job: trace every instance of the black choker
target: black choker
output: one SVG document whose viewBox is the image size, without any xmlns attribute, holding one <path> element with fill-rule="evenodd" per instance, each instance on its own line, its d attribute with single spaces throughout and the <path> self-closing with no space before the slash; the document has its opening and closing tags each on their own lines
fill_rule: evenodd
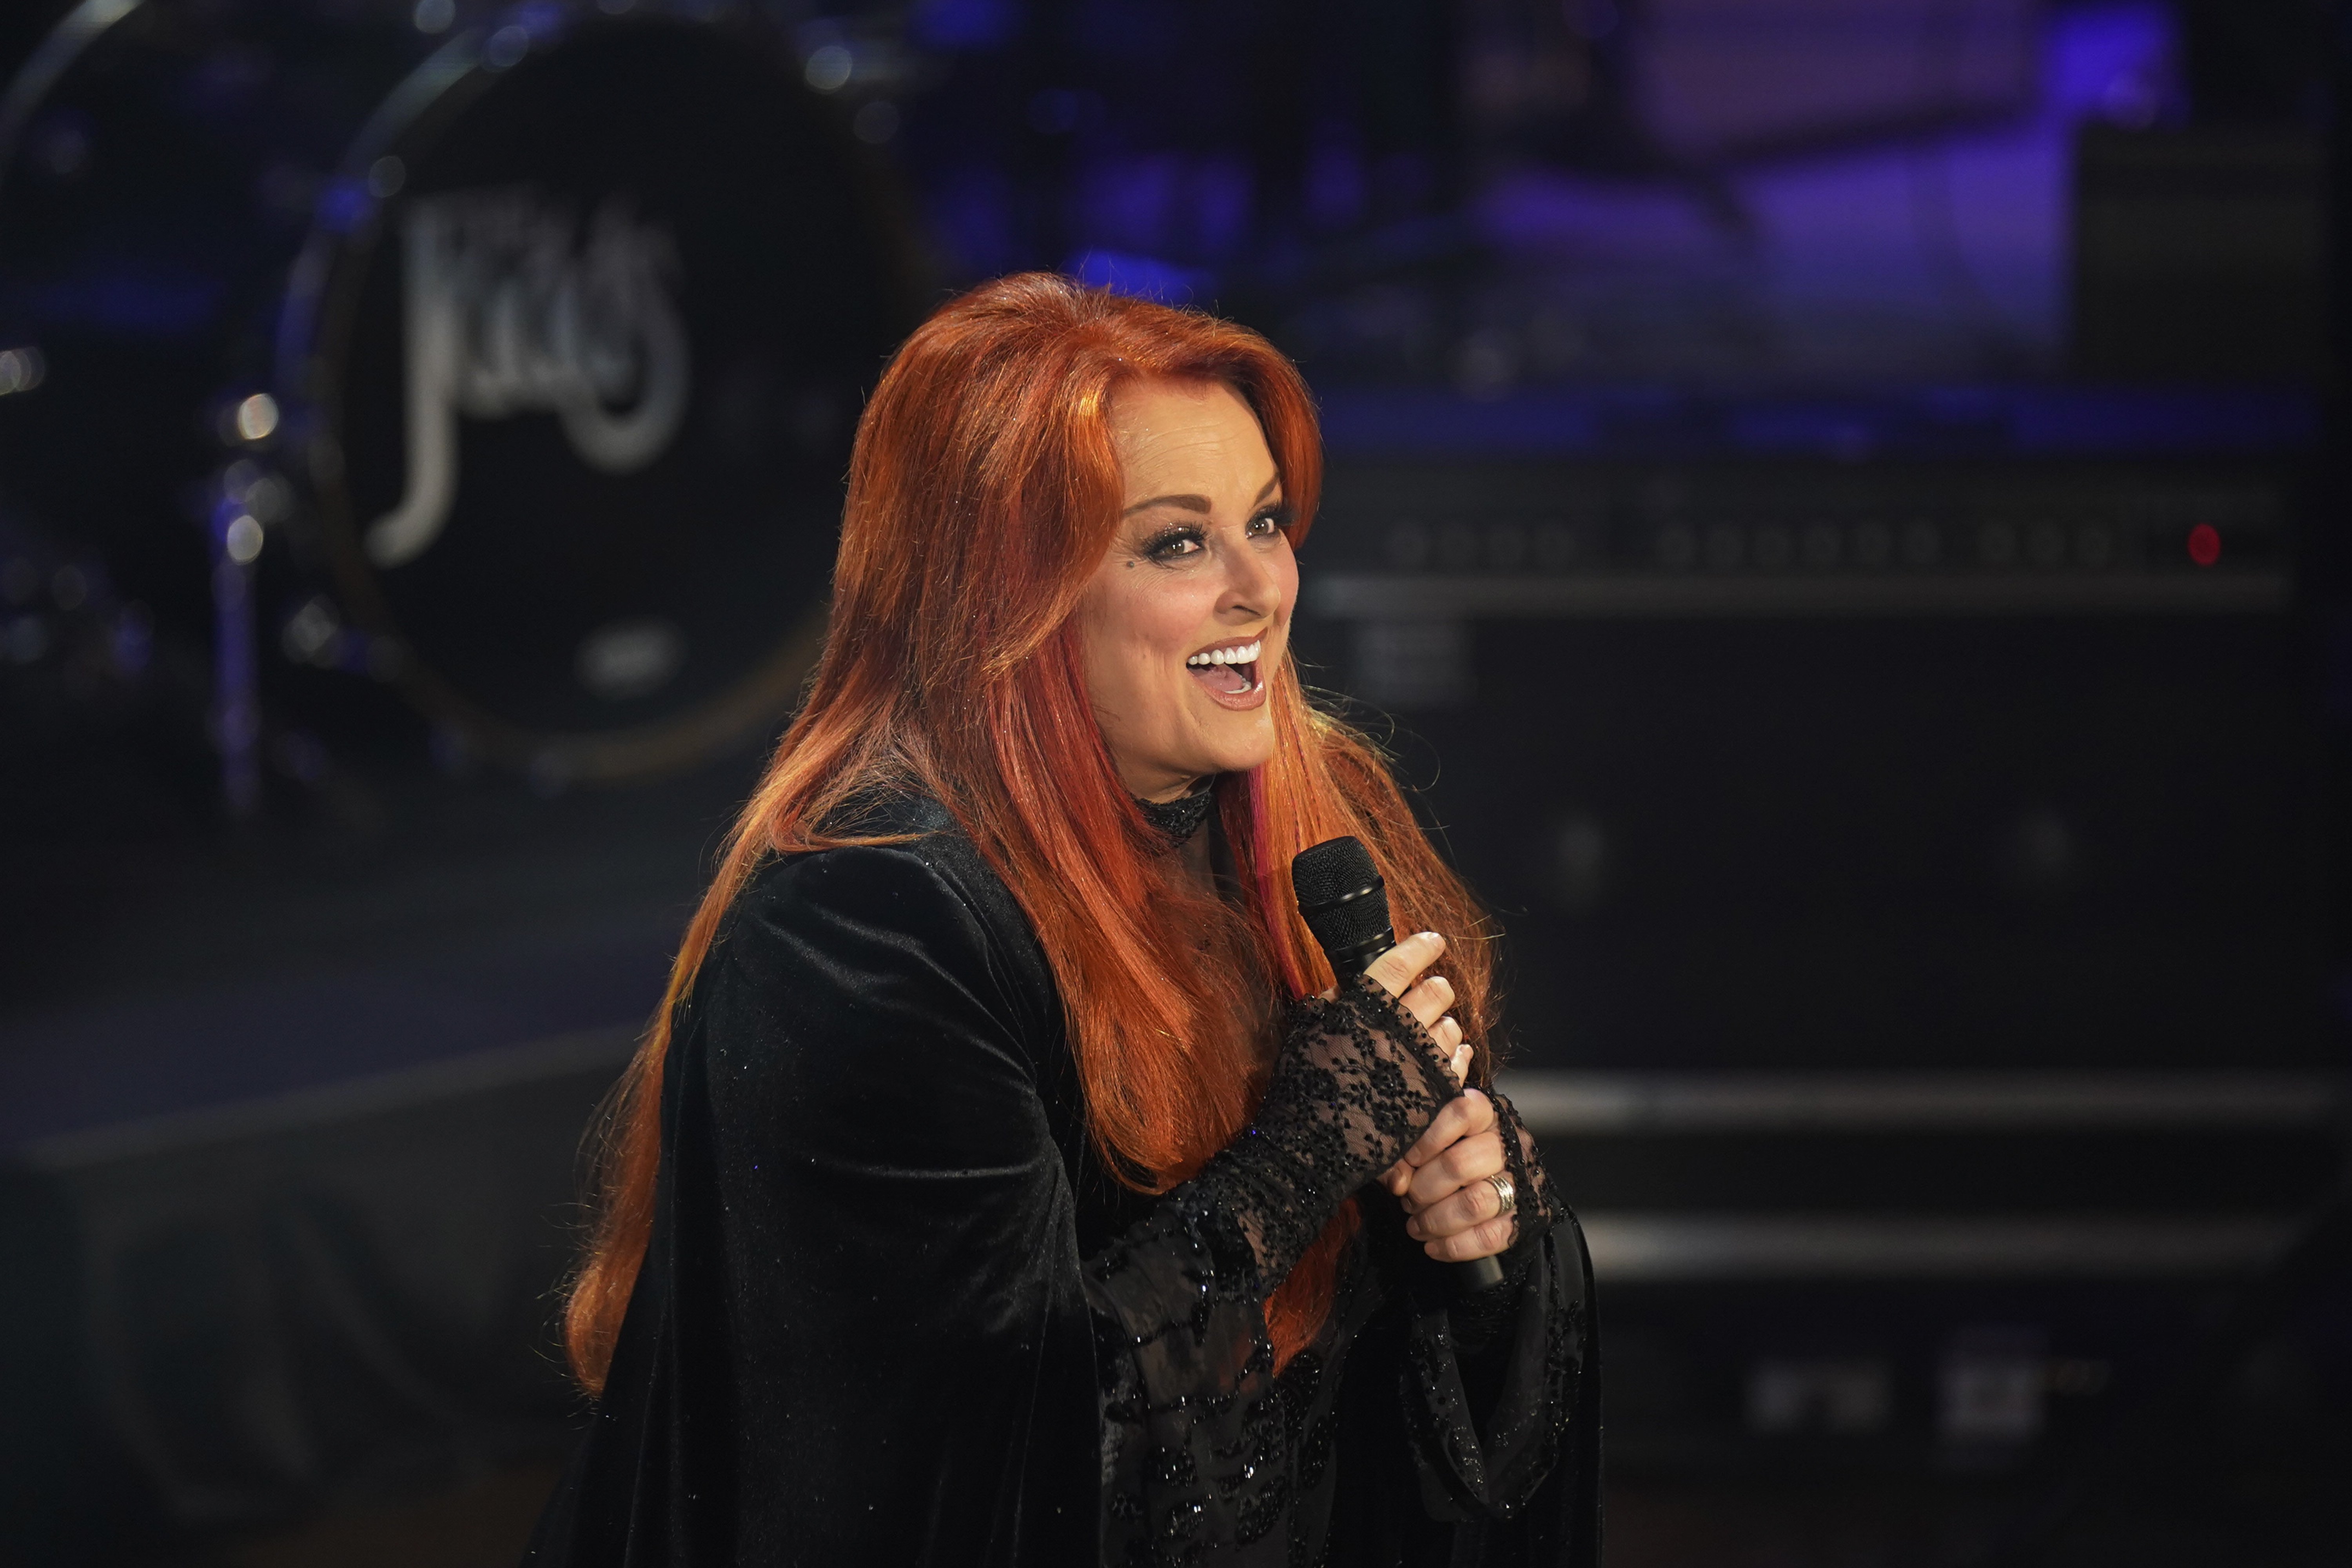
<svg viewBox="0 0 2352 1568">
<path fill-rule="evenodd" d="M 1148 822 L 1168 837 L 1172 847 L 1181 846 L 1190 840 L 1204 824 L 1214 803 L 1214 786 L 1203 786 L 1192 793 L 1167 802 L 1154 802 L 1139 799 L 1138 804 Z"/>
</svg>

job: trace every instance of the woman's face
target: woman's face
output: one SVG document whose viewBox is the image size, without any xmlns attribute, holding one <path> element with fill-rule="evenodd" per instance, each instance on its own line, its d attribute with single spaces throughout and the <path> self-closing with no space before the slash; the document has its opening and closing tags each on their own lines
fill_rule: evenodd
<svg viewBox="0 0 2352 1568">
<path fill-rule="evenodd" d="M 1146 380 L 1120 388 L 1110 405 L 1110 424 L 1123 477 L 1122 513 L 1111 549 L 1093 576 L 1077 609 L 1085 679 L 1093 708 L 1126 788 L 1146 800 L 1173 799 L 1202 774 L 1253 769 L 1271 757 L 1275 742 L 1265 681 L 1284 658 L 1298 575 L 1286 529 L 1289 520 L 1273 459 L 1255 416 L 1235 391 L 1222 383 Z"/>
</svg>

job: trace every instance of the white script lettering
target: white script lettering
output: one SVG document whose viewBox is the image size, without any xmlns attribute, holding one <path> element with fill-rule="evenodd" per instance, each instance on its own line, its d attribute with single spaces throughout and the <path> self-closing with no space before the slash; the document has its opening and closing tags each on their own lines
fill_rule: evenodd
<svg viewBox="0 0 2352 1568">
<path fill-rule="evenodd" d="M 637 222 L 625 198 L 609 197 L 596 210 L 583 239 L 576 214 L 525 188 L 424 197 L 410 201 L 403 215 L 407 440 L 405 492 L 398 505 L 365 529 L 365 552 L 381 568 L 413 561 L 435 542 L 445 524 L 457 489 L 457 416 L 492 420 L 525 412 L 553 412 L 579 458 L 599 470 L 618 474 L 641 468 L 665 451 L 682 423 L 690 386 L 688 336 L 669 289 L 677 268 L 676 247 L 665 228 Z"/>
</svg>

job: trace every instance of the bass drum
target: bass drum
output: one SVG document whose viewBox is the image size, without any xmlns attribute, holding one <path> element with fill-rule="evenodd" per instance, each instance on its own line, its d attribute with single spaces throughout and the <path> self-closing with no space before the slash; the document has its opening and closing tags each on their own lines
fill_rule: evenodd
<svg viewBox="0 0 2352 1568">
<path fill-rule="evenodd" d="M 772 37 L 696 6 L 527 5 L 431 36 L 416 29 L 445 5 L 299 6 L 259 0 L 85 0 L 34 51 L 0 108 L 0 331 L 39 382 L 0 401 L 0 503 L 97 548 L 118 591 L 152 606 L 163 630 L 209 624 L 223 750 L 371 675 L 394 685 L 457 745 L 555 782 L 625 780 L 683 767 L 772 728 L 796 695 L 819 644 L 850 437 L 863 395 L 914 318 L 914 268 L 877 172 Z"/>
</svg>

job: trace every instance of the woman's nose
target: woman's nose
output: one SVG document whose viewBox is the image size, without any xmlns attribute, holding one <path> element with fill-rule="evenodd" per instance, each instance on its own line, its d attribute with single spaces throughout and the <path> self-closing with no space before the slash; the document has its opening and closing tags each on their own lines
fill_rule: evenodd
<svg viewBox="0 0 2352 1568">
<path fill-rule="evenodd" d="M 1271 614 L 1277 606 L 1280 595 L 1280 580 L 1269 553 L 1243 545 L 1225 552 L 1226 586 L 1219 608 L 1251 615 Z"/>
</svg>

